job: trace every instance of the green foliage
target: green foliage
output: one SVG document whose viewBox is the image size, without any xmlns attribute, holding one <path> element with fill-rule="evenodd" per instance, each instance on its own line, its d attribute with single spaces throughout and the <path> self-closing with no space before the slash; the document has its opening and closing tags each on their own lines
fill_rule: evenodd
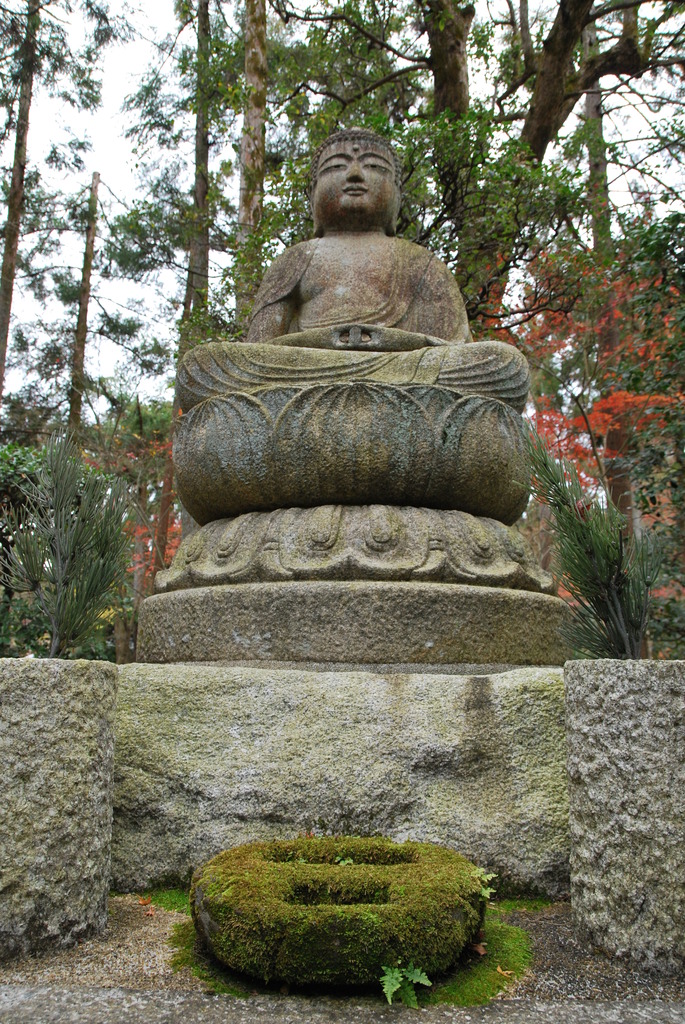
<svg viewBox="0 0 685 1024">
<path fill-rule="evenodd" d="M 50 632 L 46 627 L 45 617 L 33 594 L 5 593 L 0 602 L 0 657 L 24 657 L 28 656 L 47 657 L 51 646 Z M 116 658 L 111 621 L 103 616 L 94 626 L 92 631 L 70 652 L 73 658 L 114 662 Z"/>
<path fill-rule="evenodd" d="M 581 485 L 576 468 L 566 460 L 556 461 L 542 439 L 531 431 L 529 447 L 534 475 L 533 491 L 537 499 L 549 506 L 553 514 L 558 573 L 561 581 L 572 597 L 570 624 L 565 628 L 565 637 L 574 650 L 594 658 L 640 659 L 649 615 L 651 592 L 661 568 L 661 552 L 653 536 L 646 532 L 626 539 L 626 519 L 607 496 L 605 506 L 588 499 Z"/>
<path fill-rule="evenodd" d="M 226 851 L 205 865 L 194 877 L 191 893 L 191 908 L 199 933 L 204 936 L 215 956 L 233 970 L 253 977 L 299 984 L 361 985 L 376 982 L 385 963 L 415 962 L 434 975 L 450 968 L 481 926 L 485 903 L 481 895 L 482 881 L 474 865 L 447 848 L 417 843 L 397 844 L 385 839 L 341 836 L 251 844 Z M 206 932 L 203 923 L 208 918 L 221 926 Z"/>
<path fill-rule="evenodd" d="M 37 467 L 34 480 L 27 478 L 24 485 L 25 501 L 23 508 L 9 511 L 7 521 L 11 544 L 3 557 L 0 579 L 5 587 L 21 593 L 31 593 L 42 614 L 45 626 L 50 635 L 49 657 L 61 656 L 77 647 L 89 635 L 107 605 L 109 592 L 124 581 L 126 569 L 127 541 L 121 529 L 128 502 L 123 484 L 85 470 L 77 448 L 71 440 L 54 435 L 45 447 L 42 464 Z"/>
<path fill-rule="evenodd" d="M 525 912 L 535 913 L 552 905 L 551 900 L 545 897 L 518 897 L 516 898 L 498 899 L 496 903 L 489 905 L 488 912 L 496 913 Z"/>
<path fill-rule="evenodd" d="M 430 987 L 432 984 L 426 974 L 414 966 L 412 962 L 406 967 L 392 967 L 384 966 L 380 981 L 384 993 L 388 1003 L 391 1004 L 396 993 L 401 1002 L 408 1007 L 418 1009 L 418 1001 L 415 986 L 418 984 Z"/>
<path fill-rule="evenodd" d="M 655 594 L 650 630 L 655 646 L 671 658 L 685 658 L 685 560 L 685 419 L 682 412 L 683 367 L 685 363 L 685 214 L 675 212 L 660 220 L 650 218 L 633 220 L 626 227 L 627 236 L 622 260 L 624 272 L 638 283 L 629 293 L 628 310 L 631 316 L 631 345 L 627 347 L 618 365 L 612 368 L 618 386 L 633 396 L 639 415 L 631 445 L 630 474 L 635 483 L 634 493 L 640 512 L 652 524 L 662 546 L 668 585 Z"/>
<path fill-rule="evenodd" d="M 32 448 L 24 447 L 15 443 L 11 443 L 0 447 L 0 509 L 5 515 L 10 508 L 19 508 L 24 504 L 26 487 L 29 482 L 35 482 L 35 475 L 42 463 L 41 453 Z"/>
</svg>

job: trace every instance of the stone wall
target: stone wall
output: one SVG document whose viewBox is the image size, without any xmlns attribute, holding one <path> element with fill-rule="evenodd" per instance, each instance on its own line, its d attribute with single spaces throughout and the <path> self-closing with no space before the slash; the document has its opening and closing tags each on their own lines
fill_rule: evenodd
<svg viewBox="0 0 685 1024">
<path fill-rule="evenodd" d="M 112 811 L 112 775 L 115 701 L 118 670 L 106 662 L 1 659 L 0 664 L 0 896 L 0 957 L 35 951 L 49 945 L 68 945 L 105 928 L 110 877 L 110 850 Z"/>
<path fill-rule="evenodd" d="M 192 869 L 226 847 L 254 840 L 291 837 L 308 830 L 333 833 L 380 834 L 399 840 L 412 839 L 445 844 L 499 874 L 499 886 L 556 894 L 568 886 L 568 835 L 562 669 L 529 668 L 490 674 L 451 674 L 421 671 L 315 671 L 257 667 L 187 665 L 134 665 L 121 667 L 116 744 L 113 873 L 115 888 L 138 891 L 154 881 L 186 878 Z"/>
<path fill-rule="evenodd" d="M 571 842 L 571 897 L 577 924 L 594 944 L 615 955 L 631 956 L 655 967 L 681 965 L 685 960 L 685 662 L 627 661 L 572 661 L 565 666 Z"/>
</svg>

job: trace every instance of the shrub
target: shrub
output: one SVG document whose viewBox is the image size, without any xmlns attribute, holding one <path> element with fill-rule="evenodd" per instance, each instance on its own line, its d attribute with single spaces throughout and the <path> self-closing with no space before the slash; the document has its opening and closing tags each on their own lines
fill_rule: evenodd
<svg viewBox="0 0 685 1024">
<path fill-rule="evenodd" d="M 399 845 L 383 838 L 326 837 L 257 843 L 236 847 L 215 857 L 196 872 L 191 890 L 191 908 L 197 931 L 216 958 L 235 971 L 259 978 L 297 984 L 358 985 L 376 983 L 385 967 L 414 962 L 432 976 L 449 970 L 481 928 L 485 903 L 479 870 L 457 853 L 439 846 L 410 842 Z"/>
<path fill-rule="evenodd" d="M 50 636 L 49 657 L 56 657 L 73 648 L 88 636 L 106 605 L 108 593 L 124 579 L 128 544 L 121 528 L 127 503 L 124 485 L 85 468 L 74 443 L 68 439 L 54 435 L 46 446 L 42 460 L 24 481 L 24 505 L 7 513 L 7 525 L 10 541 L 7 551 L 0 559 L 0 581 L 11 591 L 33 594 Z"/>
<path fill-rule="evenodd" d="M 533 493 L 538 500 L 550 507 L 553 517 L 557 575 L 573 599 L 569 624 L 564 627 L 564 637 L 575 651 L 593 658 L 640 659 L 650 610 L 651 592 L 661 568 L 661 551 L 652 535 L 646 531 L 640 536 L 626 537 L 626 520 L 607 494 L 605 504 L 589 499 L 583 490 L 575 467 L 565 459 L 556 460 L 538 435 L 531 431 L 529 447 L 533 471 Z"/>
</svg>

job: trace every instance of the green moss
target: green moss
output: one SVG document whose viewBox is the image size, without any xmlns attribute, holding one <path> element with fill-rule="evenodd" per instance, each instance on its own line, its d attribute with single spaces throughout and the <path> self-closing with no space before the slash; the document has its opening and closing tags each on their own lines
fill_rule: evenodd
<svg viewBox="0 0 685 1024">
<path fill-rule="evenodd" d="M 169 940 L 170 944 L 175 951 L 171 959 L 171 967 L 175 972 L 187 967 L 192 974 L 203 982 L 211 992 L 219 994 L 246 997 L 250 991 L 245 984 L 234 978 L 219 964 L 205 952 L 197 936 L 191 920 L 175 925 Z"/>
<path fill-rule="evenodd" d="M 489 905 L 488 910 L 497 913 L 527 912 L 534 913 L 552 905 L 552 901 L 544 897 L 525 898 L 499 899 Z"/>
<path fill-rule="evenodd" d="M 175 888 L 154 890 L 144 894 L 151 899 L 152 904 L 166 910 L 190 915 L 190 911 L 189 894 L 187 890 Z"/>
<path fill-rule="evenodd" d="M 443 1003 L 465 1007 L 484 1004 L 515 982 L 525 971 L 530 964 L 532 956 L 528 934 L 523 929 L 505 924 L 499 919 L 500 915 L 489 910 L 485 919 L 483 940 L 488 952 L 483 956 L 475 954 L 467 961 L 462 963 L 450 977 L 436 984 L 426 996 L 419 1000 L 423 1003 Z"/>
<path fill-rule="evenodd" d="M 436 982 L 428 993 L 420 989 L 417 993 L 421 1005 L 440 1003 L 467 1007 L 486 1003 L 515 982 L 525 971 L 531 960 L 529 939 L 524 930 L 503 923 L 496 911 L 489 909 L 484 923 L 484 939 L 487 949 L 486 955 L 482 957 L 475 955 L 463 960 L 454 972 Z M 174 971 L 187 968 L 206 985 L 209 991 L 242 997 L 274 990 L 264 985 L 238 976 L 210 956 L 199 940 L 189 920 L 175 926 L 170 942 L 175 950 L 171 962 Z M 369 988 L 381 1002 L 383 998 L 379 983 Z M 504 971 L 514 972 L 509 977 L 497 971 L 498 966 Z"/>
<path fill-rule="evenodd" d="M 231 969 L 248 976 L 296 984 L 361 985 L 377 982 L 383 966 L 413 961 L 429 974 L 440 974 L 451 968 L 481 927 L 484 905 L 481 893 L 482 881 L 475 866 L 453 851 L 435 845 L 415 843 L 397 844 L 381 838 L 325 837 L 245 845 L 222 853 L 196 872 L 191 893 L 191 907 L 196 927 L 215 956 Z"/>
</svg>

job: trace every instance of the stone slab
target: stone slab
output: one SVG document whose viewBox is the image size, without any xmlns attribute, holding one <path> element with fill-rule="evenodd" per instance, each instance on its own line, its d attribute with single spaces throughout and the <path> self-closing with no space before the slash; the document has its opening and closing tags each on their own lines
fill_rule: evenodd
<svg viewBox="0 0 685 1024">
<path fill-rule="evenodd" d="M 258 1021 L 262 1024 L 384 1024 L 413 1020 L 418 1015 L 397 1004 L 390 1005 L 358 997 L 345 1000 L 333 997 L 257 996 L 246 999 L 189 992 L 134 991 L 119 989 L 63 989 L 4 986 L 0 988 L 0 1018 L 4 1024 L 127 1024 L 253 1024 Z M 500 999 L 489 1005 L 463 1008 L 443 1005 L 423 1008 L 418 1018 L 425 1024 L 681 1024 L 685 1016 L 685 1004 L 652 1000 L 638 1003 L 593 1001 L 544 1002 Z"/>
<path fill-rule="evenodd" d="M 194 868 L 227 847 L 254 840 L 292 837 L 309 830 L 325 833 L 381 834 L 399 841 L 410 839 L 442 843 L 500 874 L 500 886 L 556 895 L 567 888 L 569 847 L 566 792 L 562 669 L 524 668 L 490 676 L 367 672 L 320 672 L 191 665 L 122 665 L 117 716 L 113 845 L 113 876 L 116 889 L 139 891 L 155 881 L 186 879 Z"/>
<path fill-rule="evenodd" d="M 217 662 L 234 660 L 316 662 L 502 663 L 528 665 L 562 665 L 568 653 L 558 634 L 567 610 L 563 601 L 553 596 L 501 588 L 435 583 L 341 582 L 343 581 L 242 584 L 200 588 L 150 596 L 141 607 L 138 635 L 138 660 L 144 662 Z"/>
<path fill-rule="evenodd" d="M 105 929 L 110 876 L 110 846 L 112 819 L 112 777 L 114 734 L 114 711 L 118 672 L 116 666 L 103 662 L 15 659 L 1 659 L 0 664 L 0 916 L 0 958 L 37 951 L 45 947 L 68 945 Z"/>
<path fill-rule="evenodd" d="M 685 661 L 570 661 L 565 668 L 569 788 L 572 838 L 571 885 L 572 904 L 578 925 L 593 943 L 612 954 L 637 959 L 659 970 L 685 966 Z"/>
</svg>

